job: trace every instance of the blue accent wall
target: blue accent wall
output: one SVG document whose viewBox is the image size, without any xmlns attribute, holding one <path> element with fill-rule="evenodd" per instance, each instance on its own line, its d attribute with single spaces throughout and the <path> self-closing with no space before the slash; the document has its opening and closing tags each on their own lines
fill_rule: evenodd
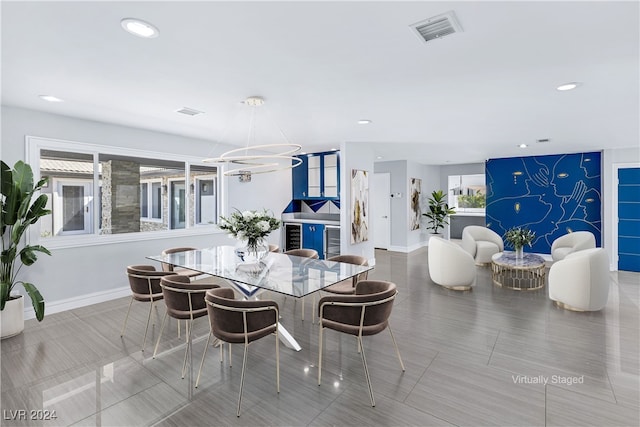
<svg viewBox="0 0 640 427">
<path fill-rule="evenodd" d="M 537 233 L 532 247 L 525 247 L 526 252 L 550 253 L 551 244 L 557 238 L 571 231 L 590 231 L 595 235 L 597 247 L 601 247 L 601 152 L 495 159 L 491 159 L 486 162 L 486 181 L 487 191 L 486 222 L 487 226 L 502 236 L 510 228 L 516 226 L 525 226 Z"/>
</svg>

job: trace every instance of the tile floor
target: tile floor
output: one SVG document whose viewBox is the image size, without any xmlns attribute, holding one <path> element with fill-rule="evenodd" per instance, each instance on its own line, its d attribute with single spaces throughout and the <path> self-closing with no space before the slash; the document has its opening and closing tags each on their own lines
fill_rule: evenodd
<svg viewBox="0 0 640 427">
<path fill-rule="evenodd" d="M 299 353 L 281 346 L 281 394 L 275 392 L 274 338 L 268 337 L 251 345 L 241 416 L 235 415 L 242 357 L 240 345 L 233 350 L 233 367 L 220 363 L 217 348 L 209 349 L 199 389 L 190 388 L 189 377 L 180 379 L 184 340 L 177 338 L 175 323 L 165 333 L 156 359 L 151 358 L 159 322 L 152 328 L 146 352 L 139 351 L 148 306 L 134 303 L 125 338 L 119 335 L 129 300 L 125 298 L 47 316 L 43 322 L 28 321 L 23 334 L 1 341 L 1 426 L 127 426 L 318 425 L 363 426 L 445 425 L 468 426 L 492 425 L 513 426 L 640 426 L 640 330 L 639 325 L 640 273 L 612 273 L 609 303 L 602 312 L 576 313 L 556 308 L 547 298 L 547 288 L 525 293 L 493 286 L 488 268 L 477 267 L 477 283 L 472 292 L 447 291 L 429 281 L 426 248 L 407 254 L 379 251 L 370 278 L 393 280 L 399 287 L 391 322 L 407 369 L 401 372 L 387 332 L 366 339 L 365 345 L 377 406 L 370 407 L 362 365 L 353 338 L 327 331 L 322 386 L 317 386 L 317 326 L 300 319 L 300 302 L 272 295 L 281 307 L 283 323 L 304 347 Z M 194 361 L 196 371 L 209 327 L 205 317 L 195 326 Z M 307 297 L 306 312 L 309 317 L 312 300 Z M 56 419 L 40 419 L 55 414 Z"/>
</svg>

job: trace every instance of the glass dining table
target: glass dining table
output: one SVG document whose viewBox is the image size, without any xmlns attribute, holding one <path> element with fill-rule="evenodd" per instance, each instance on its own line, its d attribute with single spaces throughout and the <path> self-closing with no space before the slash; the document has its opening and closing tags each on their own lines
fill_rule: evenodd
<svg viewBox="0 0 640 427">
<path fill-rule="evenodd" d="M 217 246 L 208 248 L 146 257 L 148 259 L 200 272 L 204 275 L 215 276 L 229 280 L 238 292 L 248 299 L 256 298 L 259 293 L 266 290 L 297 298 L 301 298 L 369 270 L 374 267 L 324 260 L 312 259 L 279 253 L 269 252 L 266 256 L 259 260 L 245 256 L 242 252 L 237 252 L 234 246 Z M 281 325 L 279 325 L 279 336 L 285 345 L 297 351 L 302 349 L 290 333 Z"/>
</svg>

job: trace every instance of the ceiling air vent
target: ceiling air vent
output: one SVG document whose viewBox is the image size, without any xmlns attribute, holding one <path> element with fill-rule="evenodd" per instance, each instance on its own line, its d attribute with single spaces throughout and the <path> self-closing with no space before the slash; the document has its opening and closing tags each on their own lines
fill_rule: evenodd
<svg viewBox="0 0 640 427">
<path fill-rule="evenodd" d="M 205 112 L 194 109 L 186 107 L 184 107 L 175 111 L 178 113 L 183 114 L 191 116 L 199 115 L 204 113 Z"/>
<path fill-rule="evenodd" d="M 454 33 L 463 31 L 453 11 L 451 11 L 435 16 L 411 25 L 411 27 L 424 42 L 427 42 L 441 38 Z"/>
</svg>

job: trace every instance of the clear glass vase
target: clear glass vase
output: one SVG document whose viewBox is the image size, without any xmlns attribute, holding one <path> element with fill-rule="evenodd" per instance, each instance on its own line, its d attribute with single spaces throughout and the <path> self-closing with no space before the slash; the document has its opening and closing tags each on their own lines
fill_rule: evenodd
<svg viewBox="0 0 640 427">
<path fill-rule="evenodd" d="M 524 252 L 523 251 L 523 247 L 521 246 L 519 247 L 515 247 L 515 255 L 516 259 L 522 259 L 523 257 Z"/>
<path fill-rule="evenodd" d="M 258 239 L 254 241 L 240 241 L 236 247 L 235 251 L 238 256 L 244 262 L 256 262 L 261 260 L 268 254 L 269 250 L 268 246 L 264 239 Z"/>
</svg>

